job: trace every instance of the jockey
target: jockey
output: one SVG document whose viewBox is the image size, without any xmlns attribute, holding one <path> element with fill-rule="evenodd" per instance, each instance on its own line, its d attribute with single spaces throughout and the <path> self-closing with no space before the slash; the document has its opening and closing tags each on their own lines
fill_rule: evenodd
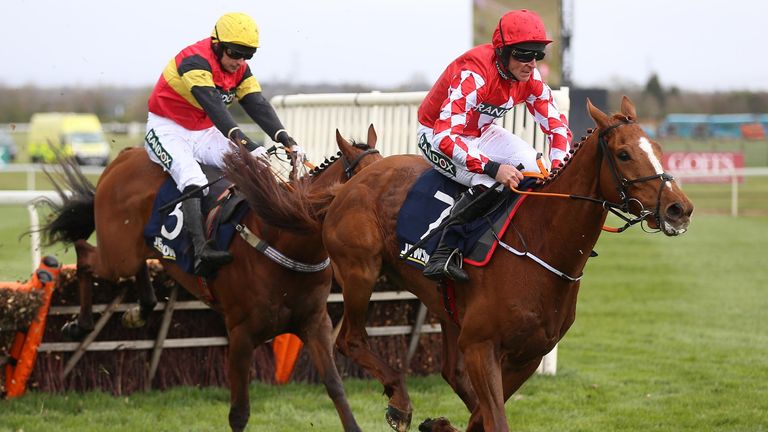
<svg viewBox="0 0 768 432">
<path fill-rule="evenodd" d="M 453 61 L 440 76 L 420 106 L 418 112 L 418 141 L 424 157 L 440 172 L 457 182 L 471 188 L 457 199 L 451 210 L 451 216 L 468 207 L 480 190 L 490 187 L 496 182 L 507 187 L 516 187 L 523 177 L 519 169 L 539 171 L 537 152 L 532 146 L 494 122 L 517 104 L 524 103 L 548 138 L 550 149 L 551 170 L 559 168 L 569 149 L 572 135 L 565 118 L 559 111 L 553 99 L 552 92 L 536 68 L 537 62 L 544 58 L 546 45 L 552 42 L 547 37 L 543 22 L 536 13 L 526 10 L 513 10 L 502 16 L 493 34 L 492 43 L 474 47 Z M 438 281 L 445 277 L 459 281 L 468 281 L 468 274 L 461 268 L 462 258 L 460 252 L 447 246 L 445 240 L 445 230 L 437 249 L 431 256 L 424 270 L 424 276 Z M 462 219 L 467 222 L 480 215 L 487 203 L 477 203 Z"/>
<path fill-rule="evenodd" d="M 233 260 L 229 252 L 216 250 L 206 241 L 202 223 L 201 200 L 204 193 L 200 188 L 208 183 L 199 163 L 224 168 L 223 155 L 235 149 L 237 143 L 244 144 L 254 157 L 268 158 L 266 147 L 253 141 L 242 132 L 227 109 L 236 98 L 246 112 L 273 141 L 281 143 L 297 158 L 303 159 L 303 150 L 283 127 L 274 109 L 261 93 L 261 87 L 245 61 L 251 59 L 259 45 L 259 33 L 255 20 L 243 13 L 227 13 L 217 20 L 210 37 L 182 49 L 165 67 L 151 94 L 148 104 L 149 109 L 145 147 L 151 160 L 161 165 L 172 177 L 181 192 L 196 192 L 182 203 L 183 224 L 192 235 L 195 256 L 194 274 L 208 277 L 220 266 Z"/>
</svg>

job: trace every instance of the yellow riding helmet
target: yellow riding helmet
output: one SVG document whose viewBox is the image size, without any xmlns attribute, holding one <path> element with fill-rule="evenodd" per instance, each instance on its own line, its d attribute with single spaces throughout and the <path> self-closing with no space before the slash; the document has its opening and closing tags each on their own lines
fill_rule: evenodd
<svg viewBox="0 0 768 432">
<path fill-rule="evenodd" d="M 222 42 L 226 44 L 232 44 L 255 49 L 259 47 L 259 33 L 257 25 L 251 17 L 243 13 L 227 13 L 218 19 L 212 32 L 211 36 L 214 43 Z"/>
</svg>

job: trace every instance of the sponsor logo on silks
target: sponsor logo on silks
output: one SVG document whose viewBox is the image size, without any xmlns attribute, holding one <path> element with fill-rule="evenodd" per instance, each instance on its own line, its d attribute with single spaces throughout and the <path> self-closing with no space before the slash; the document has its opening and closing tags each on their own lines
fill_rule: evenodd
<svg viewBox="0 0 768 432">
<path fill-rule="evenodd" d="M 160 142 L 159 138 L 155 133 L 154 129 L 150 129 L 145 137 L 145 141 L 149 146 L 165 168 L 169 171 L 173 160 L 172 156 L 164 149 Z"/>
<path fill-rule="evenodd" d="M 482 103 L 477 107 L 477 111 L 483 114 L 491 116 L 495 118 L 499 118 L 504 116 L 511 108 L 505 108 L 492 105 L 486 103 Z"/>
<path fill-rule="evenodd" d="M 456 175 L 456 169 L 451 159 L 444 155 L 433 150 L 428 142 L 425 134 L 421 134 L 418 145 L 423 153 L 432 163 L 432 164 L 455 177 Z"/>
<path fill-rule="evenodd" d="M 162 259 L 172 260 L 176 260 L 176 253 L 174 249 L 167 245 L 165 245 L 162 237 L 156 236 L 154 239 L 154 245 L 153 243 L 154 248 L 162 254 Z"/>
<path fill-rule="evenodd" d="M 406 260 L 414 262 L 424 265 L 429 261 L 430 255 L 422 248 L 416 248 L 413 252 Z M 403 256 L 411 249 L 413 245 L 408 243 L 404 243 L 404 248 L 400 251 L 400 255 Z"/>
<path fill-rule="evenodd" d="M 236 93 L 235 89 L 233 89 L 227 92 L 228 91 L 224 91 L 220 88 L 217 88 L 219 91 L 222 101 L 227 105 L 232 105 L 230 104 L 234 101 L 236 94 Z"/>
</svg>

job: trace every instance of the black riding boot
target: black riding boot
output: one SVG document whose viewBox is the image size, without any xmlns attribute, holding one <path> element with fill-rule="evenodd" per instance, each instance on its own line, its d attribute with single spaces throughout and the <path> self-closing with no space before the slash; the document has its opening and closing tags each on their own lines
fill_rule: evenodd
<svg viewBox="0 0 768 432">
<path fill-rule="evenodd" d="M 184 225 L 190 232 L 194 249 L 194 274 L 200 276 L 207 277 L 212 275 L 219 267 L 232 261 L 233 258 L 229 252 L 216 250 L 212 246 L 212 241 L 207 241 L 205 235 L 203 227 L 201 205 L 201 198 L 197 197 L 189 198 L 182 202 L 182 209 L 184 220 Z"/>
<path fill-rule="evenodd" d="M 428 278 L 434 280 L 439 281 L 446 278 L 460 282 L 465 282 L 469 280 L 468 274 L 462 267 L 463 258 L 461 252 L 456 248 L 452 248 L 445 244 L 446 236 L 449 227 L 453 225 L 466 223 L 474 219 L 463 216 L 458 220 L 444 228 L 438 247 L 430 257 L 423 271 L 423 275 Z M 457 213 L 470 205 L 476 197 L 471 190 L 463 192 L 454 204 L 448 217 L 453 218 Z"/>
</svg>

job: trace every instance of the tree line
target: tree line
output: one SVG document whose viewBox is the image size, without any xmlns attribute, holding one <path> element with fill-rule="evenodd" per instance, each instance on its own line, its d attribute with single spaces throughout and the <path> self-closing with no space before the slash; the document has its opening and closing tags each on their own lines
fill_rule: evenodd
<svg viewBox="0 0 768 432">
<path fill-rule="evenodd" d="M 152 87 L 58 87 L 52 88 L 31 86 L 13 87 L 0 85 L 0 123 L 27 123 L 33 113 L 40 112 L 58 111 L 67 112 L 88 112 L 97 114 L 103 122 L 145 122 L 147 115 L 147 102 Z M 638 113 L 648 120 L 658 120 L 671 112 L 713 114 L 744 113 L 768 113 L 768 92 L 749 92 L 745 91 L 723 92 L 693 92 L 680 90 L 674 87 L 664 88 L 654 74 L 644 86 L 618 88 L 609 90 L 609 103 L 618 105 L 607 107 L 612 111 L 617 111 L 621 95 L 628 95 L 635 102 Z M 361 85 L 298 85 L 286 83 L 264 83 L 264 95 L 268 98 L 278 94 L 368 92 L 374 89 Z M 416 82 L 387 89 L 376 89 L 382 91 L 420 91 L 429 89 L 429 83 Z M 238 105 L 231 110 L 236 119 L 243 120 L 245 115 Z"/>
</svg>

